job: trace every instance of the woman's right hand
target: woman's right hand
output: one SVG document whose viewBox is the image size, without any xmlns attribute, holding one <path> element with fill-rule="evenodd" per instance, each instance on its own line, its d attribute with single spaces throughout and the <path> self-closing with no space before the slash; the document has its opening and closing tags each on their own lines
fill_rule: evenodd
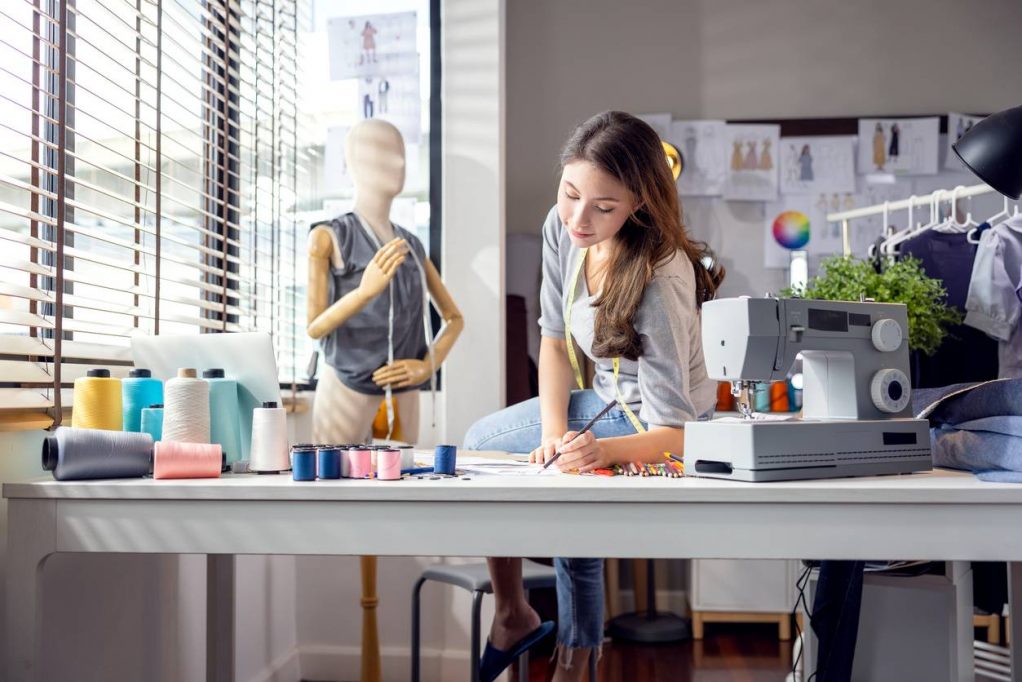
<svg viewBox="0 0 1022 682">
<path fill-rule="evenodd" d="M 360 282 L 359 289 L 367 299 L 375 298 L 386 288 L 393 278 L 398 268 L 407 257 L 410 247 L 404 239 L 398 237 L 386 244 L 378 250 L 366 268 Z"/>
<path fill-rule="evenodd" d="M 542 464 L 548 461 L 553 457 L 561 443 L 563 437 L 559 436 L 544 436 L 541 445 L 531 452 L 529 458 L 529 463 L 538 463 Z"/>
</svg>

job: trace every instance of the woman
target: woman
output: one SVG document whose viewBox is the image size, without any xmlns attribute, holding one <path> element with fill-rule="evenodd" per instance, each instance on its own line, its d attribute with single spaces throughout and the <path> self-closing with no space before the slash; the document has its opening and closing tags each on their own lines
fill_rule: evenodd
<svg viewBox="0 0 1022 682">
<path fill-rule="evenodd" d="M 545 462 L 560 450 L 559 470 L 585 472 L 629 462 L 663 462 L 665 451 L 682 452 L 684 424 L 712 412 L 717 384 L 707 378 L 702 355 L 698 306 L 713 295 L 724 273 L 712 276 L 702 264 L 705 247 L 690 240 L 681 222 L 677 191 L 658 136 L 647 124 L 623 112 L 606 112 L 594 116 L 576 129 L 563 150 L 557 205 L 549 212 L 544 227 L 539 397 L 504 409 L 473 424 L 466 436 L 465 448 L 530 452 L 530 461 Z M 603 564 L 601 559 L 557 559 L 559 664 L 554 681 L 580 679 L 603 636 Z M 495 679 L 515 658 L 552 630 L 525 601 L 521 583 L 521 559 L 490 558 L 497 611 L 479 673 L 483 682 Z M 582 390 L 581 373 L 570 339 L 595 363 L 594 389 Z M 619 404 L 577 439 L 576 432 L 614 398 Z"/>
</svg>

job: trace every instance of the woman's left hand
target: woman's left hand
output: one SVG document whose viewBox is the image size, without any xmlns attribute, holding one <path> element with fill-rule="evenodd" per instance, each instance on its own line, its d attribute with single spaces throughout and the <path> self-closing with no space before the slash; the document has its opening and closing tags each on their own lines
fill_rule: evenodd
<svg viewBox="0 0 1022 682">
<path fill-rule="evenodd" d="M 560 449 L 561 455 L 555 463 L 562 472 L 578 471 L 578 473 L 587 473 L 599 468 L 608 468 L 612 464 L 609 460 L 606 452 L 600 441 L 590 432 L 584 433 L 576 438 L 577 432 L 571 431 L 564 434 Z"/>
<path fill-rule="evenodd" d="M 380 368 L 372 375 L 372 381 L 381 387 L 386 387 L 388 384 L 394 388 L 401 388 L 420 385 L 429 380 L 431 369 L 428 362 L 415 359 L 401 359 Z"/>
</svg>

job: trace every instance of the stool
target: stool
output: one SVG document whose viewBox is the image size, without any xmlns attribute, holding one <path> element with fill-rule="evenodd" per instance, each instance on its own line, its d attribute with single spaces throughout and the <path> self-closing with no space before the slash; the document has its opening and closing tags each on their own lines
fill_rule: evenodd
<svg viewBox="0 0 1022 682">
<path fill-rule="evenodd" d="M 480 614 L 483 595 L 492 593 L 492 586 L 487 563 L 458 564 L 434 564 L 425 569 L 413 588 L 412 610 L 411 682 L 420 682 L 420 595 L 423 584 L 428 580 L 440 582 L 465 589 L 473 593 L 471 628 L 470 671 L 469 682 L 478 682 L 478 659 L 481 641 Z M 523 561 L 522 576 L 526 599 L 530 589 L 556 587 L 555 569 L 531 561 Z M 519 660 L 519 682 L 528 682 L 528 651 Z M 596 679 L 591 665 L 591 681 Z M 591 662 L 595 663 L 595 656 L 590 656 Z"/>
</svg>

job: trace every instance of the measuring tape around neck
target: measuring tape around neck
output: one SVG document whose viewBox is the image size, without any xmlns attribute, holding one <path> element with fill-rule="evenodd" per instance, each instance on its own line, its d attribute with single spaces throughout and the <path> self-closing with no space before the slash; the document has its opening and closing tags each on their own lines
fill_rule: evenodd
<svg viewBox="0 0 1022 682">
<path fill-rule="evenodd" d="M 565 337 L 569 359 L 579 389 L 585 388 L 579 362 L 575 351 L 571 328 L 571 317 L 579 278 L 588 252 L 588 248 L 581 248 L 579 252 L 579 257 L 570 280 L 565 318 Z M 620 358 L 615 356 L 612 360 L 613 366 L 615 391 L 618 404 L 626 414 L 634 429 L 639 433 L 646 433 L 645 428 L 624 399 L 619 383 Z"/>
</svg>

